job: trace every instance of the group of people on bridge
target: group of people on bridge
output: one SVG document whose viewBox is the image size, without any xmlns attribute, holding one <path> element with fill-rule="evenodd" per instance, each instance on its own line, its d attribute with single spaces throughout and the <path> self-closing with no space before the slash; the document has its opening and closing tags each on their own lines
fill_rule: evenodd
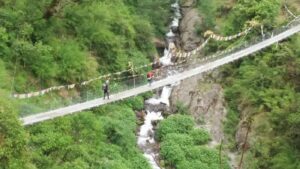
<svg viewBox="0 0 300 169">
<path fill-rule="evenodd" d="M 158 74 L 158 71 L 160 67 L 161 69 L 161 64 L 158 57 L 154 60 L 156 61 L 152 64 L 152 70 L 150 70 L 147 74 L 147 79 L 149 86 L 151 86 L 153 82 L 154 78 L 154 74 Z M 105 101 L 105 98 L 109 99 L 109 95 L 110 91 L 109 88 L 109 84 L 110 82 L 108 77 L 104 83 L 103 83 L 102 87 L 104 98 Z M 133 68 L 129 68 L 129 70 L 133 70 Z M 129 65 L 132 65 L 132 63 L 129 63 Z"/>
</svg>

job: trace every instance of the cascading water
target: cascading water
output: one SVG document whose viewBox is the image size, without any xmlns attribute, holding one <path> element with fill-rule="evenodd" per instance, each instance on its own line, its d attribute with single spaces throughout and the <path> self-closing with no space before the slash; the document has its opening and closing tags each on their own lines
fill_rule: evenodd
<svg viewBox="0 0 300 169">
<path fill-rule="evenodd" d="M 145 120 L 143 125 L 141 126 L 139 135 L 138 140 L 138 144 L 140 148 L 144 151 L 144 155 L 148 160 L 153 169 L 160 169 L 160 168 L 156 161 L 156 158 L 158 155 L 153 149 L 152 147 L 155 146 L 154 133 L 153 128 L 152 121 L 162 120 L 163 118 L 161 114 L 161 112 L 151 112 L 147 111 L 147 115 L 145 116 Z"/>
<path fill-rule="evenodd" d="M 179 21 L 181 18 L 182 17 L 178 0 L 173 4 L 171 6 L 174 11 L 174 17 L 170 26 L 170 30 L 169 31 L 166 35 L 168 49 L 167 47 L 164 51 L 164 55 L 160 59 L 161 64 L 166 65 L 172 65 L 172 60 L 171 62 L 172 55 L 171 51 L 172 46 L 175 46 L 176 36 L 176 32 L 174 31 L 178 30 L 179 26 Z"/>
<path fill-rule="evenodd" d="M 157 112 L 149 110 L 146 110 L 147 114 L 144 118 L 144 124 L 140 128 L 138 136 L 138 144 L 140 148 L 144 151 L 144 155 L 148 160 L 153 169 L 161 169 L 157 161 L 159 154 L 156 147 L 156 143 L 154 137 L 154 129 L 153 122 L 160 121 L 158 120 L 163 120 L 162 112 Z M 181 17 L 180 8 L 178 0 L 172 5 L 174 12 L 174 18 L 170 26 L 170 31 L 166 34 L 167 44 L 168 48 L 164 50 L 164 55 L 160 59 L 161 65 L 172 65 L 172 51 L 171 46 L 175 47 L 176 35 L 176 30 L 178 30 L 179 25 L 179 21 Z M 172 86 L 165 86 L 162 91 L 160 98 L 156 99 L 157 98 L 152 98 L 146 101 L 146 104 L 153 105 L 151 106 L 162 105 L 169 106 L 169 98 L 171 94 Z M 171 71 L 166 74 L 172 74 Z"/>
<path fill-rule="evenodd" d="M 148 160 L 153 169 L 160 169 L 160 168 L 157 162 L 157 158 L 159 155 L 155 147 L 156 147 L 156 143 L 154 137 L 154 127 L 152 123 L 156 121 L 163 120 L 162 112 L 155 112 L 150 110 L 146 110 L 147 112 L 146 116 L 144 118 L 144 124 L 141 126 L 140 131 L 138 137 L 138 144 L 140 148 L 144 151 L 144 155 Z M 155 105 L 162 104 L 169 106 L 169 98 L 171 94 L 172 87 L 167 86 L 163 88 L 161 95 L 159 99 L 152 98 L 146 101 L 147 104 Z"/>
</svg>

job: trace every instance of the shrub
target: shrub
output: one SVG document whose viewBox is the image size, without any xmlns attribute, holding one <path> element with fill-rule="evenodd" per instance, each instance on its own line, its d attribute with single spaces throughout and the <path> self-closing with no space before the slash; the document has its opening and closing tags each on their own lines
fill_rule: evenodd
<svg viewBox="0 0 300 169">
<path fill-rule="evenodd" d="M 183 134 L 188 133 L 193 129 L 194 125 L 194 121 L 190 116 L 182 115 L 174 115 L 172 116 L 171 116 L 165 120 L 159 123 L 159 127 L 156 133 L 156 137 L 160 140 L 163 140 L 163 137 L 171 133 L 178 133 Z"/>
<path fill-rule="evenodd" d="M 211 138 L 209 134 L 206 130 L 202 129 L 194 129 L 194 130 L 190 132 L 190 136 L 191 136 L 193 140 L 196 145 L 200 145 L 208 143 L 209 140 L 210 142 Z"/>
</svg>

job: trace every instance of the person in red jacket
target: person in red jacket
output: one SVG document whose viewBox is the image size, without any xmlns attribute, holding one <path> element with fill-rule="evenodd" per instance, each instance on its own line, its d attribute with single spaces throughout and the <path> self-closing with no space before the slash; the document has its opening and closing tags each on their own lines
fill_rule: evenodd
<svg viewBox="0 0 300 169">
<path fill-rule="evenodd" d="M 150 70 L 147 74 L 147 77 L 148 81 L 150 87 L 153 81 L 154 73 L 151 71 Z"/>
</svg>

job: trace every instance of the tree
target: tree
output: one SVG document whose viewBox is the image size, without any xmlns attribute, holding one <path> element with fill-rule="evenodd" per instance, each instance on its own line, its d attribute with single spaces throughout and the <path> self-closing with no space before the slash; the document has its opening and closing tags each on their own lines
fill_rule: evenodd
<svg viewBox="0 0 300 169">
<path fill-rule="evenodd" d="M 264 52 L 260 53 L 258 57 L 243 60 L 238 66 L 230 65 L 236 69 L 229 70 L 231 78 L 225 89 L 225 96 L 231 111 L 229 111 L 229 121 L 227 128 L 235 128 L 240 114 L 260 121 L 255 123 L 254 122 L 255 134 L 248 138 L 252 142 L 254 139 L 256 143 L 251 146 L 249 151 L 245 154 L 244 168 L 283 168 L 294 168 L 298 164 L 296 160 L 300 153 L 299 135 L 299 109 L 299 87 L 298 68 L 300 67 L 299 50 L 295 45 L 298 45 L 299 36 L 295 36 L 289 40 Z"/>
<path fill-rule="evenodd" d="M 62 0 L 52 0 L 52 1 L 48 7 L 47 8 L 45 12 L 44 13 L 43 18 L 47 20 L 51 18 L 56 12 L 56 9 L 59 4 L 61 1 Z"/>
<path fill-rule="evenodd" d="M 274 25 L 274 20 L 278 15 L 280 11 L 281 5 L 280 0 L 254 0 L 250 1 L 246 0 L 241 0 L 237 2 L 237 3 L 233 8 L 229 18 L 233 21 L 229 23 L 228 28 L 234 32 L 238 31 L 245 26 L 243 25 L 248 21 L 256 20 L 257 21 L 261 24 L 268 27 Z"/>
<path fill-rule="evenodd" d="M 204 19 L 203 24 L 201 27 L 201 30 L 205 30 L 210 29 L 214 26 L 215 22 L 216 13 L 217 9 L 217 2 L 214 0 L 197 0 L 197 5 L 199 12 L 203 15 Z"/>
<path fill-rule="evenodd" d="M 29 162 L 27 150 L 26 146 L 27 142 L 27 136 L 25 131 L 17 117 L 17 115 L 10 100 L 8 100 L 2 90 L 0 90 L 0 147 L 0 168 L 3 169 L 25 168 L 30 168 L 32 167 Z"/>
</svg>

